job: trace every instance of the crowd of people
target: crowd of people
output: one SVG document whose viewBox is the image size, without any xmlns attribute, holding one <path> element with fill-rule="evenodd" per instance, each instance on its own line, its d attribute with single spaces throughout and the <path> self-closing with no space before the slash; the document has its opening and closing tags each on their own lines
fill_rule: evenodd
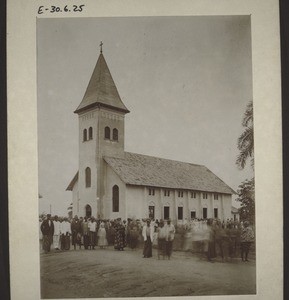
<svg viewBox="0 0 289 300">
<path fill-rule="evenodd" d="M 228 261 L 240 253 L 242 261 L 248 261 L 248 256 L 251 246 L 254 241 L 254 231 L 248 221 L 240 222 L 236 222 L 231 219 L 223 222 L 217 219 L 193 219 L 189 221 L 186 219 L 174 225 L 170 219 L 166 220 L 155 220 L 147 219 L 135 220 L 131 219 L 123 220 L 120 218 L 113 220 L 102 220 L 91 217 L 78 218 L 78 215 L 71 219 L 48 215 L 40 220 L 40 233 L 44 252 L 48 253 L 52 247 L 57 251 L 70 250 L 71 246 L 76 250 L 81 248 L 94 250 L 97 246 L 102 249 L 112 246 L 118 251 L 123 251 L 127 247 L 133 250 L 143 245 L 143 257 L 148 258 L 152 257 L 152 249 L 156 246 L 158 259 L 170 259 L 172 254 L 175 235 L 177 235 L 180 250 L 188 251 L 192 251 L 204 253 L 207 260 L 213 262 L 215 257 L 220 256 L 223 261 Z"/>
</svg>

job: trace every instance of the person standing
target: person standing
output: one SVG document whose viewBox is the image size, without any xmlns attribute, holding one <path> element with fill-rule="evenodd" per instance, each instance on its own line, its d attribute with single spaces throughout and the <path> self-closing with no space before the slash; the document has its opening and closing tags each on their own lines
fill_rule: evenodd
<svg viewBox="0 0 289 300">
<path fill-rule="evenodd" d="M 101 221 L 100 226 L 98 230 L 97 237 L 98 235 L 98 246 L 102 249 L 106 247 L 107 247 L 108 244 L 106 236 L 106 231 L 105 226 L 103 222 L 102 223 Z"/>
<path fill-rule="evenodd" d="M 126 246 L 125 229 L 125 228 L 122 222 L 121 223 L 121 218 L 119 218 L 116 220 L 115 229 L 115 236 L 114 247 L 116 250 L 123 251 Z"/>
<path fill-rule="evenodd" d="M 61 224 L 61 250 L 69 250 L 70 248 L 70 241 L 71 229 L 71 225 L 68 221 L 68 219 L 66 216 L 63 220 L 63 222 Z"/>
<path fill-rule="evenodd" d="M 47 215 L 46 219 L 42 222 L 41 226 L 41 230 L 43 237 L 43 249 L 45 253 L 51 252 L 50 251 L 51 245 L 53 240 L 54 228 L 53 222 L 51 219 L 51 214 L 47 214 Z"/>
<path fill-rule="evenodd" d="M 244 261 L 248 262 L 248 256 L 251 245 L 251 244 L 254 240 L 254 234 L 253 229 L 249 226 L 249 222 L 247 221 L 245 221 L 243 225 L 244 225 L 244 227 L 241 232 L 241 255 L 242 261 Z"/>
<path fill-rule="evenodd" d="M 138 243 L 139 236 L 139 232 L 137 224 L 135 221 L 131 221 L 129 229 L 129 247 L 133 250 L 137 247 Z"/>
<path fill-rule="evenodd" d="M 94 250 L 96 245 L 96 233 L 97 223 L 95 222 L 95 218 L 93 217 L 91 217 L 91 219 L 89 223 L 88 224 L 89 232 L 90 248 Z"/>
<path fill-rule="evenodd" d="M 83 238 L 84 249 L 87 250 L 89 245 L 89 231 L 87 217 L 84 217 L 84 219 L 82 223 L 81 223 Z"/>
<path fill-rule="evenodd" d="M 54 228 L 53 241 L 53 245 L 55 250 L 60 250 L 60 242 L 61 228 L 61 224 L 59 220 L 57 215 L 55 215 L 54 218 L 53 222 Z"/>
<path fill-rule="evenodd" d="M 215 232 L 213 229 L 213 219 L 208 219 L 207 223 L 206 224 L 206 228 L 204 231 L 204 251 L 207 257 L 207 260 L 210 262 L 215 262 L 211 259 L 216 257 L 215 248 Z"/>
<path fill-rule="evenodd" d="M 146 224 L 145 223 L 142 230 L 142 234 L 144 241 L 143 257 L 145 258 L 149 258 L 152 257 L 152 245 L 154 233 L 154 226 L 151 225 L 151 223 L 150 219 L 147 219 Z"/>
<path fill-rule="evenodd" d="M 166 253 L 168 257 L 169 260 L 172 254 L 173 244 L 175 232 L 175 228 L 173 224 L 172 224 L 170 219 L 168 219 L 166 227 Z"/>
<path fill-rule="evenodd" d="M 81 247 L 81 224 L 80 220 L 79 220 L 77 215 L 76 214 L 72 221 L 71 225 L 72 239 L 72 245 L 74 246 L 74 250 L 76 249 L 76 245 L 78 244 L 80 249 Z"/>
<path fill-rule="evenodd" d="M 165 258 L 166 254 L 166 236 L 167 232 L 165 227 L 164 226 L 164 221 L 162 220 L 160 220 L 159 225 L 157 229 L 158 237 L 158 259 L 160 259 L 160 255 L 162 255 L 163 259 Z"/>
</svg>

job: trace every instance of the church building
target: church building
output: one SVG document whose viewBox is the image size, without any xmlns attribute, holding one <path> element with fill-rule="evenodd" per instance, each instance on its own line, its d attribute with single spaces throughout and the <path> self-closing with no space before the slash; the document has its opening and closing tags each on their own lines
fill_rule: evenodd
<svg viewBox="0 0 289 300">
<path fill-rule="evenodd" d="M 170 218 L 175 222 L 187 219 L 198 218 L 202 219 L 211 218 L 217 218 L 224 220 L 231 218 L 231 210 L 233 190 L 205 166 L 127 152 L 124 148 L 125 130 L 125 116 L 129 111 L 121 99 L 106 62 L 101 49 L 100 54 L 83 98 L 80 104 L 75 111 L 79 118 L 79 166 L 77 172 L 65 190 L 72 191 L 73 215 L 84 216 L 92 216 L 104 219 L 114 219 L 119 217 L 123 219 L 132 218 L 139 219 L 143 218 L 164 219 Z"/>
</svg>

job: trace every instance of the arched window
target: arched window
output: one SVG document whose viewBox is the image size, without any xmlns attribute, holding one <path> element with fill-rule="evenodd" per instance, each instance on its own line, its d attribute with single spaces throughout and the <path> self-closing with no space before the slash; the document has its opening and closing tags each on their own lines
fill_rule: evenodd
<svg viewBox="0 0 289 300">
<path fill-rule="evenodd" d="M 110 139 L 110 129 L 107 125 L 107 127 L 105 127 L 105 139 Z"/>
<path fill-rule="evenodd" d="M 113 212 L 119 212 L 119 187 L 116 185 L 114 185 L 112 191 L 112 208 Z"/>
<path fill-rule="evenodd" d="M 87 141 L 87 129 L 84 129 L 83 132 L 83 141 Z"/>
<path fill-rule="evenodd" d="M 88 218 L 90 218 L 92 214 L 92 210 L 90 205 L 86 205 L 85 208 L 85 216 Z"/>
<path fill-rule="evenodd" d="M 118 131 L 115 127 L 113 130 L 113 139 L 114 141 L 118 141 Z"/>
<path fill-rule="evenodd" d="M 85 170 L 85 183 L 86 187 L 91 187 L 91 170 L 88 166 Z"/>
<path fill-rule="evenodd" d="M 93 139 L 93 130 L 91 126 L 89 129 L 89 140 Z"/>
</svg>

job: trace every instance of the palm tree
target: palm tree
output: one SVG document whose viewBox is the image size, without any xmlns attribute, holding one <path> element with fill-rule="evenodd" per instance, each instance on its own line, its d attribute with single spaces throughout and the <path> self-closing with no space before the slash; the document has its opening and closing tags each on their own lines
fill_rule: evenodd
<svg viewBox="0 0 289 300">
<path fill-rule="evenodd" d="M 242 126 L 244 127 L 244 131 L 243 132 L 238 139 L 237 146 L 240 152 L 240 153 L 237 157 L 236 162 L 237 166 L 242 170 L 245 166 L 248 159 L 251 158 L 251 167 L 254 168 L 254 140 L 253 119 L 253 103 L 254 102 L 250 101 L 247 106 L 246 109 L 244 116 L 243 115 Z"/>
</svg>

